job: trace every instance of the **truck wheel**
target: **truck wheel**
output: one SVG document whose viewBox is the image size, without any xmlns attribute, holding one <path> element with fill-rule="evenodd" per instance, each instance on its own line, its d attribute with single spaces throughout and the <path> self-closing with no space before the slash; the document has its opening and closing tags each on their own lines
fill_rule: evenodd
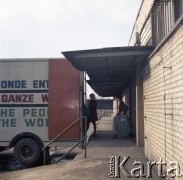
<svg viewBox="0 0 183 180">
<path fill-rule="evenodd" d="M 6 150 L 6 148 L 0 147 L 0 152 Z"/>
<path fill-rule="evenodd" d="M 15 144 L 14 150 L 14 154 L 16 158 L 21 164 L 25 165 L 29 166 L 27 165 L 32 165 L 36 163 L 39 159 L 41 152 L 40 148 L 38 144 L 35 140 L 29 138 L 26 138 L 22 139 Z"/>
</svg>

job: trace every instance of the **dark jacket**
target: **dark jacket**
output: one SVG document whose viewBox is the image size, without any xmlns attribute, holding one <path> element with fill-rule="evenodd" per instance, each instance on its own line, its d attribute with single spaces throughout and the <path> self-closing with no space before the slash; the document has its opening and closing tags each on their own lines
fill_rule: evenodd
<svg viewBox="0 0 183 180">
<path fill-rule="evenodd" d="M 89 105 L 89 111 L 88 120 L 89 122 L 98 121 L 97 112 L 96 107 L 97 109 L 97 104 L 96 100 L 92 99 L 94 100 L 90 100 Z"/>
<path fill-rule="evenodd" d="M 119 113 L 122 113 L 122 111 L 125 115 L 128 109 L 128 106 L 122 101 L 120 101 L 119 108 Z"/>
</svg>

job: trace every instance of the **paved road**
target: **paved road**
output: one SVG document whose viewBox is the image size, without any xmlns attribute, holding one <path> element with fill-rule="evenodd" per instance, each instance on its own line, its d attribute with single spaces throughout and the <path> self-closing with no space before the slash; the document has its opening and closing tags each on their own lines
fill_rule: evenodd
<svg viewBox="0 0 183 180">
<path fill-rule="evenodd" d="M 87 158 L 84 158 L 84 152 L 80 151 L 77 152 L 78 154 L 74 160 L 64 163 L 45 166 L 27 169 L 26 170 L 16 171 L 5 173 L 0 174 L 0 180 L 33 180 L 31 179 L 38 180 L 67 180 L 65 179 L 74 180 L 105 180 L 112 179 L 109 177 L 110 171 L 110 163 L 109 165 L 110 156 L 122 157 L 127 156 L 131 156 L 125 166 L 128 172 L 134 168 L 134 161 L 139 161 L 146 165 L 147 159 L 144 154 L 142 148 L 137 148 L 135 144 L 129 139 L 114 139 L 112 132 L 112 117 L 110 118 L 103 118 L 98 126 L 97 137 L 93 138 L 90 138 L 88 145 L 87 152 Z M 160 178 L 153 172 L 152 178 L 146 178 L 142 177 L 136 178 L 130 178 L 126 177 L 124 173 L 118 168 L 120 172 L 119 179 L 128 180 L 136 179 L 147 180 L 151 179 L 153 180 L 157 180 Z M 90 129 L 92 133 L 92 126 Z"/>
</svg>

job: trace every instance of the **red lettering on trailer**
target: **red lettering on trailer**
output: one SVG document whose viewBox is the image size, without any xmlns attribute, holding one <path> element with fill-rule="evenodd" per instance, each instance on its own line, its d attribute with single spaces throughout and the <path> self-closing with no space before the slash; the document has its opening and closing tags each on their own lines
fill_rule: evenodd
<svg viewBox="0 0 183 180">
<path fill-rule="evenodd" d="M 48 94 L 43 94 L 41 95 L 42 99 L 42 102 L 48 102 Z"/>
<path fill-rule="evenodd" d="M 32 94 L 28 94 L 30 95 L 2 95 L 1 100 L 1 102 L 9 102 L 20 103 L 18 102 L 30 103 L 34 102 L 34 95 Z"/>
</svg>

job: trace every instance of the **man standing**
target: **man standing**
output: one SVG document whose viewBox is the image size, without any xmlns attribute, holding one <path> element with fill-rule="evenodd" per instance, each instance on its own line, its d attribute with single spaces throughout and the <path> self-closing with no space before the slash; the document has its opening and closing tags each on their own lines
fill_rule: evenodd
<svg viewBox="0 0 183 180">
<path fill-rule="evenodd" d="M 90 101 L 88 106 L 89 110 L 89 112 L 87 122 L 87 130 L 89 129 L 90 121 L 93 125 L 94 129 L 94 136 L 96 136 L 96 121 L 98 121 L 97 112 L 97 103 L 95 99 L 95 95 L 94 94 L 90 94 Z"/>
</svg>

